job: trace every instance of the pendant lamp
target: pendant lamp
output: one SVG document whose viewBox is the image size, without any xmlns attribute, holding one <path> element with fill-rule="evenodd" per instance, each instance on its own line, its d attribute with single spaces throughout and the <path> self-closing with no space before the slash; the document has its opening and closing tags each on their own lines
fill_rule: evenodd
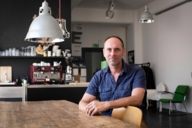
<svg viewBox="0 0 192 128">
<path fill-rule="evenodd" d="M 114 16 L 115 12 L 114 11 L 115 5 L 113 0 L 111 0 L 109 3 L 108 10 L 107 8 L 106 15 L 107 20 L 108 19 L 112 19 Z"/>
<path fill-rule="evenodd" d="M 140 23 L 153 23 L 154 21 L 153 16 L 149 11 L 147 4 L 144 9 L 144 11 L 141 16 L 139 20 Z"/>
<path fill-rule="evenodd" d="M 66 20 L 61 18 L 61 0 L 59 0 L 59 19 L 57 19 L 61 30 L 64 37 L 65 38 L 70 38 L 70 34 L 67 29 L 66 24 Z"/>
<path fill-rule="evenodd" d="M 59 42 L 63 42 L 64 40 L 63 34 L 60 28 L 59 24 L 57 20 L 51 16 L 51 10 L 46 1 L 46 0 L 42 3 L 42 5 L 39 9 L 39 16 L 35 17 L 30 26 L 27 34 L 25 38 L 25 40 L 30 42 L 45 43 L 50 43 L 54 44 Z"/>
</svg>

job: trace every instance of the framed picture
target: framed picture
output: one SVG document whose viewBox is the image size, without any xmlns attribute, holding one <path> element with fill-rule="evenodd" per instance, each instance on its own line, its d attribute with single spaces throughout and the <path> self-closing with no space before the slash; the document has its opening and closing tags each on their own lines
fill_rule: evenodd
<svg viewBox="0 0 192 128">
<path fill-rule="evenodd" d="M 128 63 L 130 64 L 134 64 L 134 50 L 130 50 L 132 51 L 128 51 Z"/>
<path fill-rule="evenodd" d="M 0 66 L 0 83 L 7 83 L 12 82 L 12 67 L 10 66 Z"/>
</svg>

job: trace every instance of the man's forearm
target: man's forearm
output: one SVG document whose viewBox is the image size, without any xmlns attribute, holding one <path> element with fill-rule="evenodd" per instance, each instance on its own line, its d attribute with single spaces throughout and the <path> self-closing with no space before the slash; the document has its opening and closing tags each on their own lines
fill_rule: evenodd
<svg viewBox="0 0 192 128">
<path fill-rule="evenodd" d="M 109 101 L 109 108 L 112 109 L 112 108 L 125 107 L 130 105 L 137 106 L 141 105 L 142 101 L 143 100 L 138 99 L 137 96 L 129 96 L 131 97 L 126 97 L 111 101 Z"/>
<path fill-rule="evenodd" d="M 131 96 L 126 97 L 111 101 L 109 101 L 110 107 L 111 108 L 125 107 L 130 105 L 137 106 L 141 105 L 142 103 L 145 92 L 145 89 L 141 88 L 135 88 L 137 89 L 133 89 Z"/>
<path fill-rule="evenodd" d="M 79 109 L 85 112 L 86 112 L 86 108 L 87 104 L 88 104 L 92 101 L 96 99 L 96 97 L 91 95 L 87 93 L 85 93 L 79 103 Z"/>
</svg>

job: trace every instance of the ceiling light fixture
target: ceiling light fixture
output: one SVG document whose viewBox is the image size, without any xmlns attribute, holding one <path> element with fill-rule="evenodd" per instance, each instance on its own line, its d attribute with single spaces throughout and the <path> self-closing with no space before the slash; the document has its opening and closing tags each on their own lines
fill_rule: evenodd
<svg viewBox="0 0 192 128">
<path fill-rule="evenodd" d="M 108 10 L 107 8 L 106 15 L 107 20 L 108 19 L 112 19 L 114 16 L 115 12 L 114 11 L 115 5 L 113 0 L 111 0 L 109 3 Z"/>
<path fill-rule="evenodd" d="M 58 22 L 56 19 L 51 16 L 51 10 L 46 1 L 46 0 L 42 3 L 42 5 L 39 9 L 39 16 L 34 18 L 30 26 L 27 34 L 25 38 L 25 40 L 30 42 L 45 43 L 51 43 L 53 44 L 59 42 L 63 42 L 64 40 L 64 38 Z"/>
<path fill-rule="evenodd" d="M 66 20 L 61 18 L 61 0 L 59 0 L 59 19 L 57 19 L 59 23 L 60 28 L 63 34 L 64 38 L 70 38 L 70 34 L 67 29 L 66 26 Z"/>
<path fill-rule="evenodd" d="M 144 11 L 141 16 L 139 20 L 140 23 L 153 23 L 154 21 L 152 13 L 150 13 L 147 5 L 146 5 L 144 9 Z"/>
</svg>

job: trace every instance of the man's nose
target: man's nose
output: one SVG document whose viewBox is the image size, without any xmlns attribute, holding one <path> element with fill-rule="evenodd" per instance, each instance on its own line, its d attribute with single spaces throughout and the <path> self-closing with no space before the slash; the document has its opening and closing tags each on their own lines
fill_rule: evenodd
<svg viewBox="0 0 192 128">
<path fill-rule="evenodd" d="M 115 51 L 113 50 L 111 50 L 110 54 L 113 55 L 115 55 Z"/>
</svg>

